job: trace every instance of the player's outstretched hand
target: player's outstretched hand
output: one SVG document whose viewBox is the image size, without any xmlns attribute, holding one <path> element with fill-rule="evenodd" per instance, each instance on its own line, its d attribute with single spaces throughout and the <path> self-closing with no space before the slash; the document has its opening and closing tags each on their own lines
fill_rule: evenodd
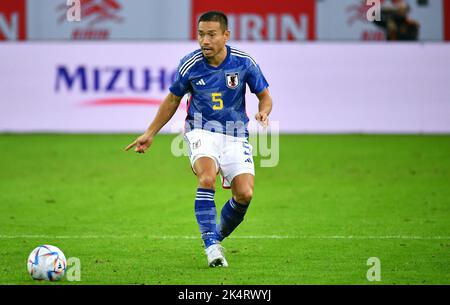
<svg viewBox="0 0 450 305">
<path fill-rule="evenodd" d="M 255 116 L 256 120 L 265 128 L 268 126 L 268 115 L 264 112 L 258 112 Z"/>
<path fill-rule="evenodd" d="M 140 136 L 134 141 L 125 148 L 125 151 L 127 151 L 133 147 L 135 147 L 135 152 L 140 153 L 145 153 L 145 152 L 151 145 L 153 141 L 153 137 L 144 133 L 144 134 Z"/>
</svg>

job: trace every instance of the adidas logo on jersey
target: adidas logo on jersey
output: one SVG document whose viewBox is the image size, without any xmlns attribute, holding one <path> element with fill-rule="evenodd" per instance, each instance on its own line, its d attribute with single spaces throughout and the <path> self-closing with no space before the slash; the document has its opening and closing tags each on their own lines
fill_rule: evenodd
<svg viewBox="0 0 450 305">
<path fill-rule="evenodd" d="M 205 81 L 202 79 L 201 79 L 195 84 L 198 85 L 206 85 Z"/>
</svg>

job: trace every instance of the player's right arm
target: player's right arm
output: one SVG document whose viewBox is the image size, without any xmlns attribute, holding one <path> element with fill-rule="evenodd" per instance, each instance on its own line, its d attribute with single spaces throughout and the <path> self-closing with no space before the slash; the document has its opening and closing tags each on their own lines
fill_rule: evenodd
<svg viewBox="0 0 450 305">
<path fill-rule="evenodd" d="M 172 117 L 175 113 L 183 96 L 191 90 L 188 70 L 197 61 L 201 59 L 201 51 L 198 50 L 186 56 L 181 61 L 176 71 L 174 83 L 169 88 L 170 92 L 166 97 L 160 106 L 155 118 L 144 134 L 138 137 L 135 141 L 128 145 L 125 149 L 127 151 L 133 147 L 135 147 L 135 151 L 139 153 L 144 153 L 151 145 L 153 141 L 153 138 L 159 131 Z"/>
<path fill-rule="evenodd" d="M 144 153 L 151 146 L 154 137 L 167 122 L 172 118 L 176 111 L 181 101 L 182 97 L 174 95 L 173 93 L 169 93 L 164 100 L 160 106 L 156 115 L 153 121 L 144 133 L 126 147 L 125 150 L 127 151 L 133 147 L 135 147 L 135 151 L 139 153 Z"/>
</svg>

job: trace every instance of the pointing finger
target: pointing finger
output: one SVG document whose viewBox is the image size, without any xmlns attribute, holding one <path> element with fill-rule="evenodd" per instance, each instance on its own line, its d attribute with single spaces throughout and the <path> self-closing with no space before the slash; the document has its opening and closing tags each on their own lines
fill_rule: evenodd
<svg viewBox="0 0 450 305">
<path fill-rule="evenodd" d="M 125 149 L 125 151 L 127 151 L 133 147 L 137 144 L 137 140 L 135 140 L 135 141 L 128 145 Z"/>
</svg>

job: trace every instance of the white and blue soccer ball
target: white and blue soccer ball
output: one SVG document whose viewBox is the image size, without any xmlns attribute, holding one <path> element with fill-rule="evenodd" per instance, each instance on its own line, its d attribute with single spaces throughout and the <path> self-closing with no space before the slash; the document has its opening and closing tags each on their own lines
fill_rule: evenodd
<svg viewBox="0 0 450 305">
<path fill-rule="evenodd" d="M 27 263 L 28 271 L 32 278 L 36 280 L 40 280 L 57 281 L 61 279 L 64 275 L 66 270 L 66 259 L 64 253 L 58 248 L 54 246 L 50 245 L 43 245 L 34 249 L 29 256 Z"/>
</svg>

